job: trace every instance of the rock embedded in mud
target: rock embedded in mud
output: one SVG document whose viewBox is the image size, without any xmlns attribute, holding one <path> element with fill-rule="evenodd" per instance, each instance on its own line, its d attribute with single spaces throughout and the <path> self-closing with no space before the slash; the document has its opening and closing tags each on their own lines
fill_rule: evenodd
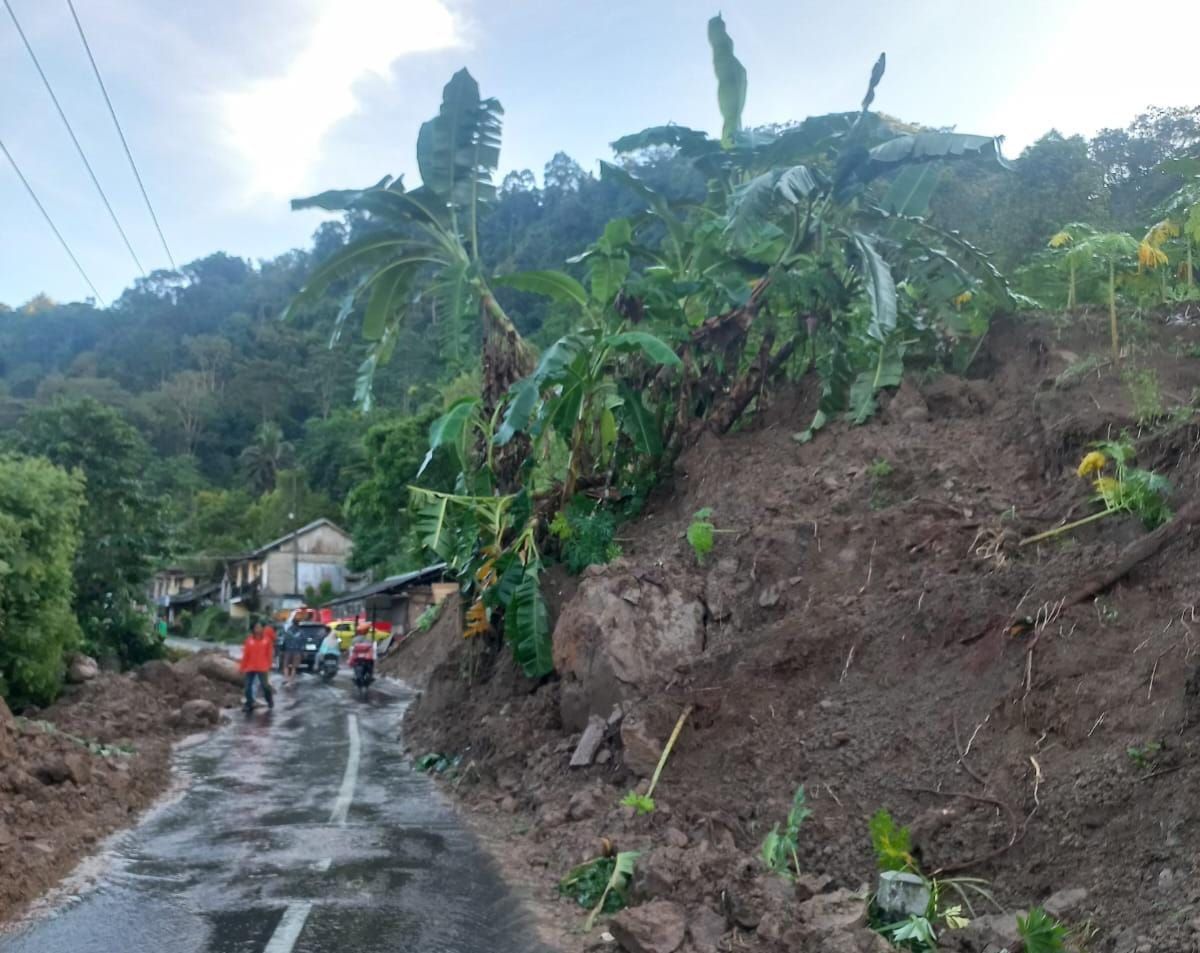
<svg viewBox="0 0 1200 953">
<path fill-rule="evenodd" d="M 1085 888 L 1067 888 L 1056 892 L 1047 899 L 1042 905 L 1046 912 L 1057 919 L 1061 919 L 1079 912 L 1088 898 L 1090 892 Z"/>
<path fill-rule="evenodd" d="M 705 644 L 704 603 L 688 588 L 689 578 L 673 579 L 619 560 L 607 566 L 589 568 L 573 598 L 562 608 L 553 633 L 554 664 L 561 677 L 560 711 L 564 727 L 570 731 L 583 731 L 591 714 L 605 716 L 619 703 L 653 694 L 672 678 L 677 667 L 700 656 Z"/>
<path fill-rule="evenodd" d="M 68 774 L 68 778 L 78 786 L 83 786 L 89 783 L 92 777 L 92 765 L 89 756 L 81 752 L 73 752 L 64 755 L 63 762 Z"/>
<path fill-rule="evenodd" d="M 584 767 L 589 766 L 593 763 L 598 749 L 603 742 L 607 726 L 606 720 L 599 715 L 594 714 L 589 717 L 588 723 L 572 756 L 570 762 L 570 767 Z"/>
<path fill-rule="evenodd" d="M 622 723 L 620 733 L 623 749 L 623 763 L 636 774 L 644 778 L 652 775 L 660 758 L 663 742 L 654 737 L 645 721 L 639 717 L 632 715 L 626 717 Z"/>
<path fill-rule="evenodd" d="M 687 930 L 687 921 L 684 911 L 678 904 L 663 900 L 656 900 L 647 904 L 623 910 L 611 920 L 609 930 L 626 953 L 673 953 L 683 944 Z"/>
<path fill-rule="evenodd" d="M 695 907 L 688 912 L 687 935 L 696 953 L 718 953 L 722 941 L 729 928 L 725 917 L 706 907 Z"/>
<path fill-rule="evenodd" d="M 64 783 L 70 778 L 71 772 L 62 756 L 53 756 L 36 767 L 34 771 L 35 776 L 46 786 L 52 786 Z"/>
<path fill-rule="evenodd" d="M 94 680 L 100 673 L 98 662 L 89 656 L 81 654 L 75 654 L 70 659 L 67 670 L 67 681 L 72 684 L 80 684 Z"/>
<path fill-rule="evenodd" d="M 185 702 L 180 710 L 180 724 L 186 728 L 202 728 L 217 724 L 220 719 L 220 712 L 216 705 L 210 701 L 197 698 Z"/>
</svg>

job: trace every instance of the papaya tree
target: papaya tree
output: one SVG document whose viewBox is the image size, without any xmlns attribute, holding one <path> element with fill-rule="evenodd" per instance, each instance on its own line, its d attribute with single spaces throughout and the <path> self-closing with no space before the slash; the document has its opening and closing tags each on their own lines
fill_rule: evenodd
<svg viewBox="0 0 1200 953">
<path fill-rule="evenodd" d="M 1128 267 L 1137 259 L 1140 243 L 1129 234 L 1116 232 L 1095 233 L 1082 241 L 1079 246 L 1080 253 L 1103 266 L 1107 277 L 1107 300 L 1109 313 L 1112 356 L 1114 361 L 1120 361 L 1120 348 L 1116 301 L 1116 284 L 1118 272 Z"/>
<path fill-rule="evenodd" d="M 1184 295 L 1189 298 L 1194 294 L 1196 262 L 1195 257 L 1196 248 L 1200 243 L 1200 159 L 1185 159 L 1172 162 L 1174 169 L 1188 174 L 1188 178 L 1180 189 L 1167 200 L 1162 209 L 1163 219 L 1156 228 L 1163 226 L 1173 229 L 1183 245 L 1179 271 L 1185 285 Z"/>
<path fill-rule="evenodd" d="M 1086 264 L 1089 253 L 1085 240 L 1096 234 L 1096 230 L 1086 223 L 1074 222 L 1065 226 L 1053 235 L 1047 243 L 1049 248 L 1059 251 L 1067 271 L 1068 283 L 1066 308 L 1072 309 L 1077 306 L 1078 298 L 1077 293 L 1078 277 L 1081 267 Z"/>
<path fill-rule="evenodd" d="M 487 270 L 479 255 L 479 218 L 496 193 L 493 177 L 499 163 L 502 108 L 498 100 L 481 98 L 477 83 L 465 69 L 456 72 L 444 89 L 439 113 L 420 127 L 415 151 L 422 185 L 409 191 L 400 179 L 387 176 L 366 189 L 333 190 L 291 201 L 292 209 L 314 208 L 360 214 L 365 220 L 364 232 L 316 269 L 284 313 L 286 318 L 336 292 L 340 300 L 331 343 L 336 342 L 347 319 L 363 301 L 362 335 L 371 347 L 357 374 L 356 400 L 369 408 L 375 372 L 392 356 L 403 321 L 429 298 L 439 305 L 445 321 L 477 321 L 482 343 L 482 386 L 484 402 L 493 407 L 513 383 L 533 369 L 533 353 L 489 288 Z"/>
</svg>

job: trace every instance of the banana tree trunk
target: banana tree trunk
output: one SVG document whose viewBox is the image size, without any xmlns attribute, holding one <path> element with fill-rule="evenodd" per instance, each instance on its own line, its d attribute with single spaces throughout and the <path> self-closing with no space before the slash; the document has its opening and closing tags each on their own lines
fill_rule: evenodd
<svg viewBox="0 0 1200 953">
<path fill-rule="evenodd" d="M 485 417 L 490 415 L 514 383 L 531 373 L 534 368 L 533 352 L 490 292 L 485 290 L 481 295 L 482 343 L 482 393 Z"/>
<path fill-rule="evenodd" d="M 1075 266 L 1072 262 L 1069 266 L 1069 279 L 1067 309 L 1073 309 L 1076 305 L 1076 271 Z"/>
<path fill-rule="evenodd" d="M 1189 237 L 1186 241 L 1186 285 L 1189 290 L 1193 287 L 1194 283 L 1193 272 L 1193 245 L 1192 241 Z"/>
<path fill-rule="evenodd" d="M 1110 260 L 1109 275 L 1109 308 L 1112 354 L 1114 362 L 1118 362 L 1120 357 L 1117 316 L 1115 297 L 1115 261 Z"/>
<path fill-rule="evenodd" d="M 480 299 L 482 330 L 482 372 L 481 393 L 485 419 L 492 419 L 513 384 L 532 373 L 535 366 L 534 353 L 489 290 L 483 290 Z M 511 492 L 518 488 L 520 466 L 529 448 L 528 439 L 522 434 L 503 447 L 495 449 L 490 457 L 497 489 L 501 492 Z"/>
</svg>

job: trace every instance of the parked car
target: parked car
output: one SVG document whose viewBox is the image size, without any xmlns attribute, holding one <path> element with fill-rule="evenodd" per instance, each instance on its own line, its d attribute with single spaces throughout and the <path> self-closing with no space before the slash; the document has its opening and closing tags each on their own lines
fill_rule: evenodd
<svg viewBox="0 0 1200 953">
<path fill-rule="evenodd" d="M 353 619 L 341 619 L 329 623 L 329 628 L 337 634 L 340 646 L 343 652 L 347 651 L 357 631 L 357 627 L 360 623 Z M 376 624 L 373 631 L 375 642 L 382 642 L 390 638 L 391 632 L 380 625 Z"/>
<path fill-rule="evenodd" d="M 294 623 L 291 629 L 297 636 L 296 643 L 299 647 L 300 655 L 300 665 L 310 673 L 314 672 L 317 664 L 317 654 L 321 643 L 330 630 L 328 626 L 318 622 L 305 622 Z M 288 640 L 289 629 L 284 629 L 276 640 L 276 664 L 279 671 L 283 670 L 283 646 Z"/>
</svg>

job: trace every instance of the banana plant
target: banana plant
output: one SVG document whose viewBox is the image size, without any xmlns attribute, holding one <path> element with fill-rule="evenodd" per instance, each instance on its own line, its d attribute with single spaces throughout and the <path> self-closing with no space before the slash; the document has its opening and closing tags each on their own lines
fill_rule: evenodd
<svg viewBox="0 0 1200 953">
<path fill-rule="evenodd" d="M 1169 198 L 1162 209 L 1163 221 L 1175 229 L 1183 245 L 1183 254 L 1179 270 L 1185 283 L 1185 294 L 1189 296 L 1193 293 L 1195 285 L 1195 249 L 1200 243 L 1200 159 L 1174 160 L 1175 167 L 1189 176 L 1180 189 Z"/>
<path fill-rule="evenodd" d="M 575 495 L 580 475 L 607 467 L 614 459 L 619 433 L 624 433 L 639 455 L 652 462 L 662 454 L 661 425 L 621 373 L 634 358 L 651 368 L 680 367 L 682 362 L 671 346 L 650 332 L 628 328 L 624 320 L 612 317 L 611 264 L 597 265 L 597 261 L 619 260 L 614 247 L 606 259 L 592 258 L 591 294 L 563 272 L 520 273 L 499 280 L 521 290 L 545 293 L 576 310 L 577 330 L 556 340 L 543 354 L 534 372 L 511 387 L 505 414 L 495 433 L 494 443 L 502 447 L 520 433 L 528 434 L 534 442 L 534 455 L 545 453 L 544 443 L 556 437 L 564 442 L 568 452 L 561 480 L 561 498 L 563 506 Z"/>
<path fill-rule="evenodd" d="M 710 294 L 705 302 L 719 313 L 692 324 L 692 344 L 709 329 L 719 351 L 695 357 L 695 367 L 715 379 L 736 369 L 729 339 L 740 334 L 743 346 L 760 314 L 795 317 L 790 328 L 763 331 L 759 351 L 742 362 L 747 374 L 728 389 L 724 405 L 712 418 L 726 430 L 752 399 L 765 374 L 777 369 L 795 351 L 798 335 L 819 339 L 825 348 L 814 356 L 823 387 L 821 410 L 800 439 L 807 439 L 855 396 L 855 419 L 861 421 L 873 402 L 873 389 L 899 382 L 894 368 L 903 348 L 896 336 L 901 307 L 896 288 L 902 284 L 926 312 L 944 313 L 965 294 L 1009 307 L 1015 300 L 1004 279 L 981 252 L 954 234 L 941 232 L 922 218 L 937 180 L 934 164 L 952 160 L 988 158 L 1003 163 L 999 138 L 947 132 L 898 130 L 870 110 L 887 65 L 882 54 L 874 65 L 858 111 L 813 117 L 776 137 L 741 130 L 741 110 L 745 100 L 744 72 L 732 69 L 733 45 L 719 16 L 708 23 L 724 131 L 719 141 L 698 130 L 673 125 L 653 127 L 612 143 L 618 154 L 658 145 L 672 146 L 711 179 L 708 217 L 694 217 L 681 228 L 641 182 L 632 184 L 647 202 L 646 216 L 666 227 L 662 254 L 644 274 L 643 288 L 659 269 L 673 269 L 668 282 L 704 294 L 702 277 L 679 266 L 685 263 L 724 273 L 721 287 L 742 289 L 724 300 Z M 694 250 L 715 247 L 717 254 L 697 255 Z"/>
<path fill-rule="evenodd" d="M 335 345 L 350 314 L 365 300 L 361 335 L 372 346 L 357 376 L 356 399 L 365 409 L 371 406 L 374 375 L 391 358 L 402 324 L 414 309 L 431 300 L 439 305 L 445 320 L 478 322 L 483 343 L 483 397 L 493 408 L 512 383 L 530 371 L 533 354 L 489 288 L 487 272 L 479 256 L 478 219 L 496 192 L 492 179 L 499 162 L 502 107 L 496 99 L 481 99 L 477 82 L 463 68 L 446 84 L 439 113 L 420 127 L 416 150 L 422 185 L 408 191 L 400 178 L 385 177 L 366 189 L 333 190 L 291 201 L 292 208 L 362 213 L 366 220 L 365 232 L 316 269 L 283 313 L 286 319 L 335 291 L 341 300 L 330 342 Z"/>
</svg>

